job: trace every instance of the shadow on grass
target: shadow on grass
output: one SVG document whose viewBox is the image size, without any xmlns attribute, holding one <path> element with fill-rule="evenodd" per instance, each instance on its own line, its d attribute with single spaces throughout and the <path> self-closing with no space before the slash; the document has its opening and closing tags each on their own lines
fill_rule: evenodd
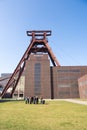
<svg viewBox="0 0 87 130">
<path fill-rule="evenodd" d="M 0 103 L 8 102 L 12 102 L 15 101 L 13 102 L 18 101 L 24 101 L 24 99 L 14 99 L 10 98 L 8 99 L 0 99 Z"/>
<path fill-rule="evenodd" d="M 0 99 L 0 103 L 11 102 L 16 102 L 19 101 L 17 102 L 22 101 L 26 101 L 23 99 L 14 99 L 10 98 L 6 98 L 4 99 Z M 48 105 L 50 103 L 46 102 L 43 104 L 39 103 L 37 104 L 34 105 Z M 31 105 L 30 102 L 29 104 Z M 33 102 L 32 104 L 34 104 Z M 25 104 L 26 104 L 26 103 L 25 102 Z"/>
</svg>

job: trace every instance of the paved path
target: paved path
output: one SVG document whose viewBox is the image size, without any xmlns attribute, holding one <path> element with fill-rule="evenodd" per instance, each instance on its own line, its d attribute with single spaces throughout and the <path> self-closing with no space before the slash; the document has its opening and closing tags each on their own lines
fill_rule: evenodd
<svg viewBox="0 0 87 130">
<path fill-rule="evenodd" d="M 85 105 L 87 105 L 87 101 L 78 100 L 74 99 L 51 99 L 53 100 L 49 99 L 47 99 L 45 100 L 52 101 L 65 101 L 75 103 Z"/>
<path fill-rule="evenodd" d="M 87 105 L 87 101 L 83 101 L 74 99 L 62 99 L 65 101 L 75 103 L 80 104 Z"/>
</svg>

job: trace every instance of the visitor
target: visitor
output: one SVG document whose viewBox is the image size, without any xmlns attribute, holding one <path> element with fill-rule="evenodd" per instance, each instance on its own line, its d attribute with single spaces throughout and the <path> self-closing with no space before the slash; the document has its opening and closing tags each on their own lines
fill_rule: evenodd
<svg viewBox="0 0 87 130">
<path fill-rule="evenodd" d="M 29 105 L 29 97 L 27 97 L 27 102 Z"/>
<path fill-rule="evenodd" d="M 43 101 L 43 97 L 41 97 L 40 99 L 40 103 L 41 105 Z"/>
<path fill-rule="evenodd" d="M 30 104 L 32 104 L 34 100 L 34 97 L 32 95 L 30 98 Z"/>
<path fill-rule="evenodd" d="M 36 96 L 34 96 L 33 101 L 34 104 L 36 104 Z"/>
<path fill-rule="evenodd" d="M 36 97 L 36 104 L 40 103 L 39 102 L 39 99 L 37 95 Z"/>
<path fill-rule="evenodd" d="M 28 103 L 27 98 L 26 96 L 25 100 L 25 104 L 27 104 Z"/>
</svg>

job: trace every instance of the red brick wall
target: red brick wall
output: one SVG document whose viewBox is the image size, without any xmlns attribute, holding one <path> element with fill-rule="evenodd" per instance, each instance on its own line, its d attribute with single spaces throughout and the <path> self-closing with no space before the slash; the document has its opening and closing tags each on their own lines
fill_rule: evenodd
<svg viewBox="0 0 87 130">
<path fill-rule="evenodd" d="M 25 93 L 24 91 L 26 97 L 27 96 L 33 96 L 35 95 L 36 97 L 34 90 L 35 85 L 34 82 L 35 84 L 34 77 L 34 67 L 35 63 L 40 63 L 41 67 L 41 91 L 40 95 L 36 95 L 39 96 L 43 96 L 45 98 L 51 98 L 51 94 L 50 83 L 50 62 L 48 58 L 48 55 L 46 54 L 42 55 L 31 55 L 29 60 L 27 61 L 25 71 Z"/>
<path fill-rule="evenodd" d="M 87 99 L 87 75 L 86 75 L 82 76 L 82 77 L 78 79 L 79 89 L 80 98 L 85 99 Z"/>
<path fill-rule="evenodd" d="M 87 74 L 87 66 L 63 66 L 59 67 L 53 67 L 53 78 L 54 94 L 54 98 L 79 98 L 79 91 L 78 82 L 78 78 L 85 74 Z"/>
<path fill-rule="evenodd" d="M 34 73 L 35 65 L 36 63 L 40 63 L 41 67 L 41 75 L 40 79 L 41 81 L 40 83 L 41 87 L 41 91 L 39 95 L 37 96 L 43 96 L 45 98 L 77 98 L 81 97 L 81 94 L 83 94 L 79 91 L 78 81 L 78 77 L 79 78 L 85 74 L 87 74 L 87 66 L 68 66 L 54 67 L 50 67 L 50 62 L 47 54 L 42 54 L 44 55 L 30 55 L 30 57 L 26 64 L 25 73 L 25 88 L 24 95 L 27 96 L 34 96 L 35 94 L 35 82 Z M 83 88 L 79 89 L 82 91 Z M 80 94 L 78 93 L 80 92 Z"/>
</svg>

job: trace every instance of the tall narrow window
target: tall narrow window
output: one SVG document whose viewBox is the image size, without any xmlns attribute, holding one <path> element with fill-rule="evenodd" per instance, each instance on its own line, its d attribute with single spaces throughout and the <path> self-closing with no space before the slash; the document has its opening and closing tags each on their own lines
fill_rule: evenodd
<svg viewBox="0 0 87 130">
<path fill-rule="evenodd" d="M 41 67 L 40 63 L 36 63 L 34 69 L 34 94 L 38 96 L 41 94 Z"/>
</svg>

